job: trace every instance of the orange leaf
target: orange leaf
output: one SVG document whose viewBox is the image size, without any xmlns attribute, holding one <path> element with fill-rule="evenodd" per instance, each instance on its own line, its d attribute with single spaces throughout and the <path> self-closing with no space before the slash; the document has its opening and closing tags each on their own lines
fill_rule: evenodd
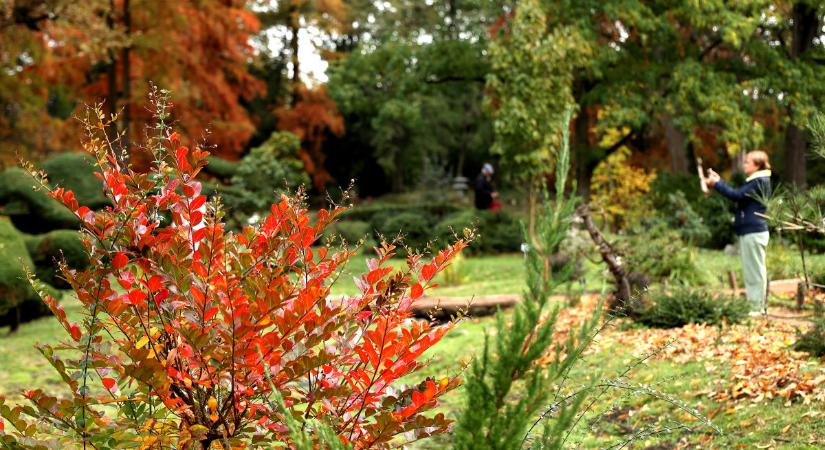
<svg viewBox="0 0 825 450">
<path fill-rule="evenodd" d="M 422 296 L 424 291 L 423 290 L 422 286 L 418 283 L 417 283 L 412 286 L 410 295 L 413 300 L 414 300 Z"/>
</svg>

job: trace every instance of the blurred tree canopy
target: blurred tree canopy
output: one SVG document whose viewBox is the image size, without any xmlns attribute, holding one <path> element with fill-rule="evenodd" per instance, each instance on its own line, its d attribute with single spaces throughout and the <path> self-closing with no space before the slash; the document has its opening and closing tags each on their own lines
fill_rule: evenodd
<svg viewBox="0 0 825 450">
<path fill-rule="evenodd" d="M 767 149 L 783 180 L 805 186 L 808 176 L 822 176 L 822 168 L 806 161 L 811 113 L 825 101 L 825 83 L 820 75 L 825 64 L 825 2 L 814 0 L 671 1 L 585 0 L 349 0 L 183 0 L 171 3 L 140 0 L 1 0 L 0 11 L 0 164 L 11 165 L 15 152 L 36 157 L 76 149 L 83 126 L 75 119 L 89 102 L 103 101 L 110 112 L 121 112 L 110 133 L 132 147 L 138 163 L 143 136 L 131 131 L 148 120 L 144 102 L 151 82 L 172 91 L 176 124 L 220 156 L 234 161 L 262 143 L 275 131 L 291 131 L 301 138 L 300 158 L 317 191 L 355 179 L 363 196 L 410 190 L 433 179 L 475 175 L 483 162 L 494 162 L 503 182 L 521 186 L 525 180 L 540 180 L 554 154 L 556 122 L 569 106 L 574 112 L 571 128 L 574 174 L 579 191 L 587 198 L 594 168 L 622 146 L 632 150 L 626 163 L 678 174 L 693 174 L 696 156 L 717 169 L 735 169 L 744 151 Z M 327 80 L 308 80 L 300 53 L 312 50 L 327 64 Z"/>
</svg>

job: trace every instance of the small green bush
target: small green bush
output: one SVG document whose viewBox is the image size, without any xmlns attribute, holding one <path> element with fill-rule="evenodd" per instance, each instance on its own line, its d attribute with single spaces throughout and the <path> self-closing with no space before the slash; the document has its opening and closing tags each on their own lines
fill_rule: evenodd
<svg viewBox="0 0 825 450">
<path fill-rule="evenodd" d="M 701 279 L 702 275 L 696 263 L 696 254 L 695 249 L 683 241 L 679 232 L 670 228 L 660 220 L 648 222 L 637 229 L 628 230 L 630 234 L 624 244 L 623 252 L 627 255 L 628 264 L 632 272 L 637 272 L 643 274 L 652 281 L 668 280 L 682 284 L 695 284 Z"/>
<path fill-rule="evenodd" d="M 17 325 L 22 319 L 22 311 L 24 303 L 38 297 L 26 278 L 24 267 L 35 267 L 28 253 L 23 237 L 8 221 L 0 219 L 0 325 L 12 325 L 12 330 L 16 329 Z"/>
<path fill-rule="evenodd" d="M 772 236 L 766 252 L 766 266 L 770 280 L 776 280 L 793 278 L 801 274 L 802 270 L 799 254 L 795 251 L 793 247 Z M 809 266 L 810 271 L 810 261 L 808 261 Z"/>
<path fill-rule="evenodd" d="M 356 243 L 362 239 L 365 239 L 365 246 L 374 246 L 375 242 L 373 239 L 372 228 L 369 223 L 361 221 L 339 221 L 328 227 L 325 231 L 323 240 L 325 244 L 334 242 L 333 237 L 338 236 L 344 239 L 347 243 L 351 244 Z"/>
<path fill-rule="evenodd" d="M 389 216 L 379 224 L 376 228 L 379 234 L 384 236 L 387 240 L 391 240 L 400 233 L 403 237 L 403 241 L 406 246 L 413 250 L 422 251 L 426 249 L 430 240 L 431 231 L 434 224 L 430 218 L 422 215 L 410 212 L 406 212 Z"/>
<path fill-rule="evenodd" d="M 684 288 L 679 288 L 671 291 L 659 292 L 652 295 L 645 306 L 635 312 L 633 316 L 635 321 L 650 327 L 661 328 L 672 328 L 679 327 L 692 323 L 715 325 L 739 323 L 747 317 L 749 309 L 747 302 L 743 299 L 731 296 L 715 296 L 708 292 L 700 289 Z"/>
<path fill-rule="evenodd" d="M 100 209 L 110 203 L 105 196 L 98 178 L 93 175 L 97 170 L 95 158 L 86 153 L 69 152 L 60 154 L 43 161 L 40 166 L 46 173 L 50 183 L 73 191 L 80 205 L 86 206 L 94 210 Z"/>
<path fill-rule="evenodd" d="M 813 327 L 806 332 L 798 334 L 797 340 L 793 345 L 794 350 L 806 352 L 817 357 L 825 357 L 825 318 L 821 317 L 821 312 L 818 312 L 819 316 L 814 321 Z"/>
<path fill-rule="evenodd" d="M 203 171 L 223 181 L 227 181 L 237 174 L 240 163 L 237 161 L 232 161 L 214 156 L 210 156 L 206 158 L 208 163 L 203 169 Z"/>
<path fill-rule="evenodd" d="M 449 215 L 436 224 L 435 233 L 439 243 L 446 243 L 454 241 L 456 235 L 461 236 L 464 228 L 476 229 L 476 237 L 465 251 L 472 254 L 493 254 L 519 251 L 522 240 L 520 222 L 506 213 L 493 213 L 489 211 L 480 211 L 473 209 L 465 209 Z"/>
<path fill-rule="evenodd" d="M 277 194 L 296 190 L 300 185 L 309 185 L 309 179 L 304 170 L 303 164 L 297 157 L 297 153 L 300 147 L 300 141 L 296 135 L 288 132 L 275 132 L 266 142 L 250 151 L 240 162 L 235 173 L 231 178 L 232 186 L 242 189 L 253 194 L 258 211 L 266 211 L 269 206 L 279 198 Z"/>
<path fill-rule="evenodd" d="M 61 289 L 65 289 L 70 287 L 59 275 L 57 261 L 64 259 L 69 267 L 76 270 L 83 270 L 88 266 L 89 262 L 87 250 L 83 244 L 79 233 L 71 230 L 56 230 L 45 234 L 25 237 L 27 249 L 35 266 L 35 273 L 40 281 Z"/>
<path fill-rule="evenodd" d="M 689 224 L 682 237 L 700 247 L 720 249 L 735 241 L 735 234 L 733 228 L 733 212 L 735 208 L 735 204 L 715 193 L 705 196 L 699 188 L 698 180 L 694 175 L 686 174 L 674 174 L 666 172 L 660 172 L 652 184 L 651 191 L 653 195 L 653 205 L 658 214 L 669 221 L 682 220 Z M 685 211 L 685 205 L 689 205 L 692 211 Z M 709 233 L 705 233 L 703 228 L 707 229 Z"/>
<path fill-rule="evenodd" d="M 9 216 L 15 226 L 28 232 L 39 233 L 46 232 L 57 229 L 76 229 L 79 224 L 78 218 L 64 207 L 39 190 L 34 190 L 35 182 L 33 178 L 21 168 L 13 167 L 0 173 L 0 207 L 5 215 Z"/>
</svg>

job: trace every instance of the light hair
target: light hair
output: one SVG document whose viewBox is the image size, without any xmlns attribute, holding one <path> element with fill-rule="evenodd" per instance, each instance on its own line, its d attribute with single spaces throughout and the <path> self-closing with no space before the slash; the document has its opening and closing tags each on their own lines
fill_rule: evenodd
<svg viewBox="0 0 825 450">
<path fill-rule="evenodd" d="M 771 168 L 768 155 L 766 152 L 760 150 L 748 152 L 746 156 L 750 158 L 753 163 L 757 166 L 758 170 L 770 170 Z"/>
</svg>

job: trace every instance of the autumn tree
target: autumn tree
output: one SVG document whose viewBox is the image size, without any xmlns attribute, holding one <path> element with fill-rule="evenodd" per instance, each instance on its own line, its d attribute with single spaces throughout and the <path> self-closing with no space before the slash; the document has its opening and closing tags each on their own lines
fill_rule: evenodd
<svg viewBox="0 0 825 450">
<path fill-rule="evenodd" d="M 282 52 L 290 62 L 291 79 L 291 97 L 288 103 L 292 105 L 298 101 L 302 92 L 301 67 L 299 58 L 300 42 L 299 38 L 302 31 L 311 28 L 324 33 L 345 32 L 349 26 L 348 17 L 350 10 L 346 2 L 339 0 L 277 0 L 273 2 L 262 2 L 258 15 L 263 23 L 265 29 L 274 28 L 280 28 L 283 32 L 283 39 Z M 331 50 L 322 48 L 319 50 Z"/>
<path fill-rule="evenodd" d="M 322 190 L 332 179 L 324 164 L 326 157 L 323 146 L 329 136 L 341 136 L 344 132 L 344 121 L 337 109 L 336 105 L 329 96 L 324 85 L 311 89 L 302 86 L 299 90 L 298 101 L 290 107 L 279 108 L 276 112 L 279 129 L 294 133 L 301 141 L 301 149 L 298 154 L 299 158 L 303 161 L 305 169 L 311 178 L 316 189 Z"/>
<path fill-rule="evenodd" d="M 65 142 L 76 142 L 81 132 L 79 125 L 72 118 L 79 106 L 104 98 L 109 112 L 122 111 L 119 119 L 110 125 L 110 136 L 121 136 L 125 142 L 141 143 L 145 137 L 135 131 L 148 121 L 150 115 L 141 104 L 153 82 L 175 89 L 175 120 L 186 131 L 209 129 L 209 134 L 195 138 L 217 146 L 223 156 L 234 157 L 240 154 L 255 128 L 241 102 L 262 91 L 262 84 L 249 74 L 247 64 L 254 53 L 249 38 L 258 31 L 259 23 L 245 1 L 235 0 L 180 1 L 171 3 L 141 0 L 92 1 L 86 2 L 17 2 L 3 28 L 3 41 L 16 43 L 1 50 L 8 69 L 2 75 L 5 86 L 31 86 L 21 90 L 4 90 L 5 111 L 13 111 L 11 119 L 0 124 L 5 135 L 13 137 L 27 147 L 46 150 L 61 150 Z M 43 118 L 49 123 L 43 136 L 30 136 L 26 123 L 38 123 Z M 22 8 L 21 4 L 38 5 L 34 10 Z"/>
</svg>

